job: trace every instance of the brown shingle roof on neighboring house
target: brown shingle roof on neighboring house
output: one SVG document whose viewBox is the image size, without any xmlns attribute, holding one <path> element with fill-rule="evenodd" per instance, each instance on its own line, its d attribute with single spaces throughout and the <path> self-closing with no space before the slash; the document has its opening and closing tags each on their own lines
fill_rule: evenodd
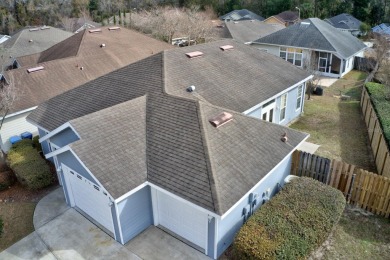
<svg viewBox="0 0 390 260">
<path fill-rule="evenodd" d="M 225 22 L 226 26 L 231 34 L 232 38 L 240 42 L 244 43 L 253 41 L 284 28 L 284 26 L 279 24 L 269 24 L 256 20 L 244 20 L 237 22 Z"/>
<path fill-rule="evenodd" d="M 279 19 L 285 22 L 293 22 L 298 20 L 299 19 L 298 14 L 298 12 L 290 11 L 285 11 L 275 15 L 278 19 Z"/>
<path fill-rule="evenodd" d="M 96 33 L 91 33 L 85 31 L 75 35 L 65 43 L 59 43 L 46 51 L 39 54 L 39 58 L 30 56 L 24 61 L 27 66 L 6 72 L 6 78 L 17 88 L 20 93 L 21 97 L 16 103 L 11 113 L 34 107 L 47 100 L 57 95 L 124 66 L 157 53 L 165 49 L 173 48 L 173 46 L 164 42 L 159 41 L 140 33 L 123 28 L 119 30 L 109 31 L 107 27 L 103 27 L 102 32 Z M 38 66 L 44 66 L 45 70 L 33 73 L 28 73 L 26 68 Z M 41 60 L 41 63 L 32 63 Z M 67 44 L 72 42 L 74 46 Z M 32 62 L 27 65 L 27 61 Z M 105 47 L 100 46 L 104 43 Z"/>
</svg>

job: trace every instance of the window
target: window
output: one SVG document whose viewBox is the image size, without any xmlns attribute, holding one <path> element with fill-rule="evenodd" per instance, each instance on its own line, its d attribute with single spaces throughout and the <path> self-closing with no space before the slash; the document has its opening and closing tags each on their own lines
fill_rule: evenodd
<svg viewBox="0 0 390 260">
<path fill-rule="evenodd" d="M 301 108 L 302 99 L 303 85 L 300 85 L 298 88 L 297 99 L 296 108 L 297 110 Z"/>
<path fill-rule="evenodd" d="M 286 111 L 287 99 L 287 93 L 281 96 L 280 113 L 280 122 L 284 120 L 286 115 Z"/>
<path fill-rule="evenodd" d="M 288 48 L 280 47 L 280 57 L 285 60 L 286 60 L 295 65 L 301 67 L 302 65 L 302 49 L 292 48 Z"/>
</svg>

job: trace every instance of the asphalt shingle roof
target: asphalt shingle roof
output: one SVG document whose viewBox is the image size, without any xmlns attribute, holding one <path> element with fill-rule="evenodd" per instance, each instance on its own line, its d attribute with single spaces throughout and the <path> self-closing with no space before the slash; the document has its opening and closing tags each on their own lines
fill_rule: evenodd
<svg viewBox="0 0 390 260">
<path fill-rule="evenodd" d="M 283 25 L 277 24 L 269 24 L 256 20 L 246 20 L 235 23 L 236 22 L 227 22 L 225 23 L 232 37 L 236 40 L 243 43 L 250 42 L 265 36 L 282 29 L 285 28 Z"/>
<path fill-rule="evenodd" d="M 240 113 L 230 111 L 234 116 L 234 120 L 219 128 L 213 128 L 207 120 L 225 110 L 193 97 L 184 98 L 179 95 L 165 94 L 166 86 L 176 78 L 175 72 L 168 69 L 175 60 L 180 62 L 175 53 L 185 57 L 192 65 L 183 65 L 183 72 L 178 74 L 184 77 L 196 73 L 201 83 L 205 75 L 195 70 L 209 70 L 212 65 L 223 64 L 220 59 L 210 64 L 213 52 L 218 57 L 221 53 L 219 44 L 231 43 L 235 45 L 235 50 L 221 54 L 233 55 L 230 59 L 236 59 L 241 47 L 233 41 L 222 41 L 198 46 L 211 58 L 203 58 L 188 59 L 183 53 L 194 48 L 178 48 L 173 51 L 166 51 L 129 65 L 48 100 L 29 115 L 28 120 L 50 131 L 67 122 L 73 125 L 81 138 L 70 146 L 113 197 L 117 198 L 144 182 L 145 178 L 150 182 L 215 213 L 222 215 L 275 166 L 304 139 L 307 135 L 285 127 L 245 116 Z M 248 71 L 245 77 L 262 70 L 256 67 L 260 62 L 245 64 Z M 286 131 L 289 137 L 289 143 L 283 143 L 279 138 Z M 273 62 L 295 68 L 295 66 L 276 58 Z M 278 89 L 281 81 L 276 80 L 267 87 Z M 229 82 L 233 77 L 232 72 L 235 68 L 231 66 L 231 71 L 224 78 Z M 248 52 L 244 57 L 254 55 L 250 47 L 242 46 Z M 259 86 L 268 82 L 254 80 L 252 84 Z M 240 88 L 245 84 L 235 87 L 235 93 L 241 92 Z M 267 76 L 272 78 L 279 72 L 274 67 L 274 75 Z M 224 104 L 229 104 L 230 100 L 225 100 Z M 248 69 L 253 66 L 259 70 Z M 247 99 L 253 93 L 249 92 Z"/>
<path fill-rule="evenodd" d="M 254 41 L 254 43 L 265 44 L 269 44 L 283 46 L 291 46 L 310 49 L 320 50 L 338 53 L 342 58 L 348 58 L 367 47 L 362 42 L 348 32 L 341 31 L 335 28 L 326 22 L 316 18 L 310 18 L 301 23 L 295 24 Z"/>
<path fill-rule="evenodd" d="M 15 34 L 9 39 L 0 45 L 0 48 L 4 48 L 4 58 L 0 60 L 0 65 L 9 65 L 12 61 L 8 58 L 11 56 L 14 58 L 37 53 L 41 52 L 62 41 L 73 35 L 73 33 L 67 32 L 63 30 L 51 27 L 44 26 L 48 29 L 40 29 L 44 27 L 25 28 L 21 30 Z"/>
<path fill-rule="evenodd" d="M 308 72 L 301 69 L 273 55 L 249 47 L 241 43 L 231 40 L 223 40 L 200 45 L 166 51 L 164 59 L 165 69 L 165 91 L 169 94 L 197 100 L 199 99 L 208 101 L 211 104 L 230 109 L 239 112 L 243 112 L 262 102 L 310 76 Z M 202 57 L 190 59 L 184 54 L 193 51 L 199 51 L 203 53 Z M 219 47 L 224 45 L 230 45 L 235 46 L 233 50 L 222 51 Z M 186 92 L 186 88 L 193 85 L 197 88 L 193 93 Z"/>
<path fill-rule="evenodd" d="M 229 19 L 234 21 L 249 20 L 253 20 L 251 19 L 262 21 L 264 20 L 264 18 L 246 9 L 242 9 L 240 10 L 234 10 L 224 15 L 220 16 L 220 19 L 223 20 Z"/>
<path fill-rule="evenodd" d="M 351 15 L 346 13 L 343 13 L 336 16 L 326 19 L 324 20 L 333 26 L 337 28 L 351 30 L 358 30 L 360 29 L 361 21 L 360 21 Z"/>
</svg>

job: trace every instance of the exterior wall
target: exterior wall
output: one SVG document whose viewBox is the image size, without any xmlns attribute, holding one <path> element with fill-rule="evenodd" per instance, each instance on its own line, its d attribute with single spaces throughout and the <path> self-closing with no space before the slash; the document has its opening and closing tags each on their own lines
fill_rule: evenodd
<svg viewBox="0 0 390 260">
<path fill-rule="evenodd" d="M 66 129 L 53 136 L 49 138 L 50 142 L 61 148 L 75 141 L 79 140 L 78 136 L 75 133 L 71 128 L 66 128 Z"/>
<path fill-rule="evenodd" d="M 9 138 L 16 135 L 20 136 L 20 134 L 27 131 L 32 133 L 33 135 L 37 135 L 38 131 L 37 127 L 33 125 L 26 121 L 26 117 L 32 112 L 30 111 L 28 112 L 13 116 L 5 119 L 2 127 L 0 133 L 1 145 L 1 149 L 5 152 L 7 152 L 10 148 L 11 147 L 11 143 L 9 142 Z"/>
<path fill-rule="evenodd" d="M 94 179 L 88 172 L 80 163 L 76 157 L 69 151 L 67 151 L 57 155 L 58 164 L 61 165 L 61 163 L 62 163 L 68 166 L 82 176 L 92 182 L 98 185 Z"/>
<path fill-rule="evenodd" d="M 252 47 L 261 50 L 259 51 L 266 50 L 267 50 L 267 52 L 276 56 L 279 56 L 279 47 L 277 46 L 262 44 L 258 44 L 254 43 L 250 45 Z"/>
<path fill-rule="evenodd" d="M 272 16 L 263 21 L 264 23 L 271 24 L 280 24 L 285 26 L 284 22 L 281 21 L 277 19 Z"/>
<path fill-rule="evenodd" d="M 285 125 L 289 124 L 291 121 L 298 117 L 299 117 L 303 110 L 304 105 L 305 89 L 305 84 L 304 84 L 301 100 L 301 107 L 298 109 L 296 108 L 298 95 L 298 86 L 291 90 L 287 92 L 287 98 L 286 115 L 284 120 L 280 122 L 281 102 L 281 98 L 282 94 L 275 98 L 276 108 L 275 106 L 274 113 L 274 118 L 273 122 L 278 124 Z M 262 109 L 261 105 L 267 103 L 268 101 L 259 104 L 260 107 L 246 114 L 246 115 L 261 119 L 262 119 Z"/>
<path fill-rule="evenodd" d="M 244 223 L 243 210 L 245 208 L 249 208 L 249 195 L 245 200 L 241 201 L 238 205 L 234 206 L 233 210 L 223 219 L 218 222 L 218 229 L 217 256 L 219 257 L 230 245 L 233 241 L 236 234 Z M 266 200 L 276 194 L 279 190 L 278 185 L 279 184 L 283 186 L 285 177 L 290 174 L 291 160 L 291 155 L 283 160 L 276 168 L 265 176 L 255 187 L 252 193 L 258 194 L 257 203 L 254 208 L 256 211 L 263 203 L 263 197 Z M 269 191 L 267 195 L 267 190 Z"/>
<path fill-rule="evenodd" d="M 354 57 L 355 56 L 349 58 L 349 59 L 342 61 L 345 62 L 346 62 L 345 72 L 340 75 L 343 76 L 345 75 L 353 69 L 354 65 Z"/>
<path fill-rule="evenodd" d="M 118 214 L 120 221 L 120 228 L 122 232 L 123 239 L 122 244 L 124 244 L 136 236 L 148 227 L 153 224 L 153 214 L 151 196 L 151 190 L 148 185 L 117 204 L 118 210 Z"/>
<path fill-rule="evenodd" d="M 42 143 L 41 141 L 41 145 L 43 153 L 44 155 L 45 153 L 45 155 L 51 152 L 49 145 L 47 141 L 43 141 Z M 43 129 L 38 128 L 39 137 L 41 138 L 45 136 L 47 134 L 46 131 L 42 130 Z M 47 159 L 51 161 L 54 163 L 54 159 L 52 158 Z"/>
</svg>

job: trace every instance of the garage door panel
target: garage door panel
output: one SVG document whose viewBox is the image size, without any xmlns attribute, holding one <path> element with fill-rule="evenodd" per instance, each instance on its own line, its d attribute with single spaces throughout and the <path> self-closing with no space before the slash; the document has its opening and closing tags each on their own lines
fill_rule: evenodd
<svg viewBox="0 0 390 260">
<path fill-rule="evenodd" d="M 175 233 L 205 250 L 207 238 L 207 226 L 208 218 L 207 214 L 196 209 L 191 206 L 172 197 L 162 192 L 158 192 L 158 200 L 159 220 L 159 224 L 170 230 Z"/>
<path fill-rule="evenodd" d="M 106 193 L 99 187 L 73 170 L 68 169 L 67 173 L 70 186 L 74 202 L 76 206 L 91 217 L 98 223 L 104 227 L 111 232 L 114 232 L 110 203 L 110 201 L 107 193 Z"/>
</svg>

